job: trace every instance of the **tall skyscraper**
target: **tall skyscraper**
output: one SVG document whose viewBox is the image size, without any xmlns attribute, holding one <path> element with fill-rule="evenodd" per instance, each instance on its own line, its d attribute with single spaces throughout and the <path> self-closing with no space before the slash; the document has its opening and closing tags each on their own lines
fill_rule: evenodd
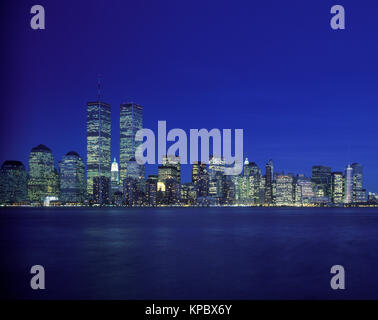
<svg viewBox="0 0 378 320">
<path fill-rule="evenodd" d="M 260 193 L 261 175 L 261 171 L 260 169 L 255 162 L 249 162 L 247 158 L 244 164 L 244 175 L 248 180 L 247 185 L 248 183 L 248 193 L 247 197 L 250 203 L 256 204 L 260 203 Z"/>
<path fill-rule="evenodd" d="M 351 166 L 349 164 L 346 168 L 345 172 L 344 189 L 344 203 L 348 204 L 352 202 L 353 200 L 353 170 Z"/>
<path fill-rule="evenodd" d="M 43 202 L 46 197 L 57 197 L 59 194 L 59 182 L 57 172 L 54 166 L 54 158 L 50 149 L 44 145 L 40 144 L 32 149 L 29 156 L 29 169 L 28 192 L 28 197 L 31 202 Z"/>
<path fill-rule="evenodd" d="M 275 203 L 278 205 L 289 205 L 293 204 L 293 176 L 290 174 L 277 174 L 276 179 L 276 196 Z"/>
<path fill-rule="evenodd" d="M 357 163 L 353 163 L 351 166 L 353 170 L 352 174 L 353 176 L 352 198 L 352 201 L 356 203 L 364 202 L 367 200 L 366 197 L 366 191 L 363 187 L 363 166 Z"/>
<path fill-rule="evenodd" d="M 162 160 L 163 167 L 164 166 L 174 166 L 176 169 L 176 178 L 177 182 L 181 184 L 181 169 L 180 158 L 179 156 L 171 155 L 165 155 Z"/>
<path fill-rule="evenodd" d="M 60 188 L 60 200 L 64 203 L 83 203 L 85 200 L 86 187 L 85 180 L 85 167 L 83 159 L 74 151 L 70 151 L 63 157 L 59 164 Z"/>
<path fill-rule="evenodd" d="M 274 203 L 273 190 L 273 180 L 274 174 L 273 176 L 274 168 L 272 159 L 270 159 L 265 168 L 266 168 L 265 181 L 265 203 L 269 204 L 273 204 Z"/>
<path fill-rule="evenodd" d="M 314 185 L 317 198 L 318 197 L 330 197 L 331 193 L 331 167 L 317 165 L 319 166 L 313 166 L 312 169 L 312 181 Z"/>
<path fill-rule="evenodd" d="M 222 176 L 224 175 L 225 169 L 225 162 L 223 158 L 215 156 L 211 156 L 209 163 L 208 171 L 209 175 L 209 190 L 208 195 L 211 197 L 220 199 L 221 198 L 223 193 L 222 188 Z"/>
<path fill-rule="evenodd" d="M 135 136 L 137 131 L 143 128 L 143 107 L 132 102 L 130 103 L 124 103 L 120 105 L 120 180 L 122 185 L 124 179 L 128 176 L 128 166 L 133 158 L 135 162 L 135 154 L 136 148 L 143 142 L 135 142 Z M 144 166 L 141 166 L 141 170 L 144 176 Z"/>
<path fill-rule="evenodd" d="M 156 206 L 157 202 L 157 191 L 158 175 L 149 175 L 147 180 L 146 181 L 146 194 L 145 198 L 146 200 L 146 204 L 152 206 Z"/>
<path fill-rule="evenodd" d="M 188 182 L 190 183 L 186 183 L 182 184 L 181 188 L 181 192 L 180 196 L 181 204 L 186 205 L 195 205 L 197 198 L 197 193 L 196 188 L 192 182 Z"/>
<path fill-rule="evenodd" d="M 88 102 L 87 105 L 87 192 L 89 197 L 93 198 L 93 178 L 102 176 L 108 178 L 110 181 L 111 167 L 111 106 L 108 104 L 99 100 L 95 102 Z M 103 184 L 101 183 L 97 186 L 101 187 Z"/>
<path fill-rule="evenodd" d="M 21 161 L 6 160 L 2 165 L 0 171 L 0 204 L 23 203 L 27 201 L 27 178 L 28 176 L 24 166 Z"/>
<path fill-rule="evenodd" d="M 195 187 L 197 191 L 197 197 L 205 197 L 208 195 L 209 181 L 209 176 L 207 171 L 207 167 L 206 163 L 203 163 L 199 161 L 192 163 L 192 182 Z"/>
<path fill-rule="evenodd" d="M 299 194 L 300 199 L 298 198 L 298 194 L 296 194 L 296 199 L 295 199 L 297 204 L 309 204 L 313 202 L 314 194 L 312 185 L 311 178 L 307 177 L 303 174 L 298 174 L 295 180 L 295 184 L 296 192 L 300 192 L 300 196 Z"/>
<path fill-rule="evenodd" d="M 93 199 L 94 203 L 101 205 L 109 204 L 110 202 L 110 178 L 105 176 L 97 176 L 93 178 Z"/>
<path fill-rule="evenodd" d="M 343 193 L 344 178 L 342 172 L 332 172 L 331 185 L 331 191 L 332 203 L 337 204 L 341 204 L 344 202 Z"/>
<path fill-rule="evenodd" d="M 119 177 L 119 168 L 118 164 L 116 160 L 116 158 L 115 157 L 113 163 L 112 161 L 111 170 L 111 182 L 114 186 L 118 185 L 120 180 Z"/>
</svg>

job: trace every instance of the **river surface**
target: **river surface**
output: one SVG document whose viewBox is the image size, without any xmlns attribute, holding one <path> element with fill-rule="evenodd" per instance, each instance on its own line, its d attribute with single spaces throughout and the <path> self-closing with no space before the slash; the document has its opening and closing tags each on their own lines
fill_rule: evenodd
<svg viewBox="0 0 378 320">
<path fill-rule="evenodd" d="M 234 208 L 0 208 L 0 261 L 1 297 L 13 299 L 378 299 L 378 208 Z M 45 270 L 45 290 L 32 290 L 30 286 L 30 268 L 34 265 L 42 265 Z M 345 290 L 333 290 L 330 285 L 332 276 L 330 272 L 332 265 L 343 265 L 345 272 Z"/>
</svg>

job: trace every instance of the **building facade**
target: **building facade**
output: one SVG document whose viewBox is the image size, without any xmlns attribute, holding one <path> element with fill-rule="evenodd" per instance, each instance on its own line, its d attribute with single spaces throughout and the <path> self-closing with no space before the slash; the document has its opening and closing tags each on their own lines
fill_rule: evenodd
<svg viewBox="0 0 378 320">
<path fill-rule="evenodd" d="M 6 160 L 2 165 L 0 171 L 0 204 L 6 204 L 25 203 L 27 200 L 27 180 L 28 176 L 24 165 L 20 161 Z"/>
<path fill-rule="evenodd" d="M 44 145 L 40 144 L 32 149 L 29 155 L 29 168 L 28 191 L 28 198 L 30 202 L 37 203 L 42 203 L 46 197 L 59 197 L 59 181 L 57 172 L 54 166 L 54 158 L 52 153 L 50 149 Z"/>
<path fill-rule="evenodd" d="M 335 204 L 339 205 L 343 203 L 344 201 L 344 187 L 343 189 L 344 183 L 344 177 L 342 173 L 343 172 L 332 172 L 331 181 L 331 195 L 332 203 Z"/>
<path fill-rule="evenodd" d="M 73 151 L 70 151 L 63 157 L 59 164 L 60 192 L 60 198 L 61 202 L 66 203 L 83 203 L 86 198 L 86 190 L 85 171 L 85 167 L 83 159 L 79 155 L 79 154 Z"/>
<path fill-rule="evenodd" d="M 93 186 L 94 183 L 93 178 L 103 176 L 110 179 L 111 170 L 111 108 L 109 104 L 99 101 L 87 103 L 87 191 L 88 197 L 93 199 L 94 195 Z"/>
<path fill-rule="evenodd" d="M 143 142 L 135 141 L 135 136 L 138 130 L 143 129 L 143 107 L 132 102 L 130 103 L 124 103 L 120 105 L 120 183 L 122 184 L 124 179 L 127 177 L 133 177 L 128 175 L 128 172 L 131 159 L 135 159 L 135 154 L 136 148 Z M 142 170 L 144 176 L 144 166 L 140 169 Z"/>
</svg>

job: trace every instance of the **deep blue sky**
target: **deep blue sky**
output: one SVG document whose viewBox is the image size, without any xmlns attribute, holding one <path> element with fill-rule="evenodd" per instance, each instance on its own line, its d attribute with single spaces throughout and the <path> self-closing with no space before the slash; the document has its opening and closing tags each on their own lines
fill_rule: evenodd
<svg viewBox="0 0 378 320">
<path fill-rule="evenodd" d="M 313 164 L 331 165 L 334 170 L 343 170 L 349 161 L 364 164 L 365 184 L 368 190 L 378 192 L 378 147 L 377 130 L 378 108 L 378 2 L 373 0 L 347 1 L 292 0 L 278 1 L 114 1 L 7 1 L 1 4 L 2 25 L 1 38 L 2 49 L 0 121 L 1 125 L 0 160 L 15 159 L 26 163 L 31 148 L 41 143 L 51 147 L 57 162 L 67 151 L 76 150 L 85 158 L 86 102 L 97 98 L 97 73 L 103 75 L 103 97 L 112 107 L 112 155 L 119 158 L 119 103 L 132 100 L 143 105 L 145 127 L 157 130 L 157 120 L 168 120 L 168 129 L 177 127 L 187 130 L 191 128 L 244 128 L 244 154 L 262 167 L 271 157 L 279 171 L 310 174 Z M 335 31 L 330 28 L 330 9 L 333 4 L 343 4 L 346 11 L 346 31 Z M 30 28 L 30 7 L 41 3 L 46 9 L 46 30 L 36 32 Z M 189 170 L 184 170 L 184 179 L 189 181 Z"/>
</svg>

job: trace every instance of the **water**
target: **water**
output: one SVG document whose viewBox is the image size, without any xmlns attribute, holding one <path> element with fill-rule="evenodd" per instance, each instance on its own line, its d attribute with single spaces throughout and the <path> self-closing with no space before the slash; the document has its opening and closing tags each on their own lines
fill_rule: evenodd
<svg viewBox="0 0 378 320">
<path fill-rule="evenodd" d="M 378 299 L 378 208 L 372 208 L 194 208 L 28 208 L 0 208 L 1 298 L 39 299 Z M 30 285 L 30 267 L 36 264 L 43 265 L 46 272 L 46 290 L 31 290 Z M 330 267 L 337 264 L 344 266 L 346 273 L 346 290 L 332 290 L 330 286 Z"/>
</svg>

